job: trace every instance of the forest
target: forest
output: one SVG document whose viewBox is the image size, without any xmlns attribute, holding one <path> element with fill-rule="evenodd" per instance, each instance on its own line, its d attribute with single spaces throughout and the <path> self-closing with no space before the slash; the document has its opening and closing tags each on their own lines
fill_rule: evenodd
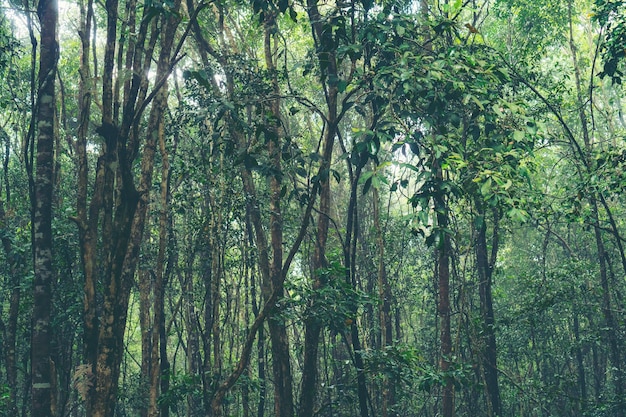
<svg viewBox="0 0 626 417">
<path fill-rule="evenodd" d="M 626 417 L 626 93 L 622 84 L 626 67 L 626 0 L 0 0 L 0 417 L 549 417 Z"/>
</svg>

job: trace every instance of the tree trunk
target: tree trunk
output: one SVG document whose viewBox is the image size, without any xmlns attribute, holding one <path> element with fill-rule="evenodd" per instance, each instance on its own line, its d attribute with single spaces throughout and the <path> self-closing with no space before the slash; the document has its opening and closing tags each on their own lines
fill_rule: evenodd
<svg viewBox="0 0 626 417">
<path fill-rule="evenodd" d="M 269 225 L 272 253 L 272 260 L 270 266 L 271 287 L 273 291 L 278 293 L 279 298 L 284 297 L 283 254 L 283 221 L 281 207 L 282 176 L 281 171 L 281 147 L 282 143 L 280 129 L 282 122 L 280 111 L 280 92 L 274 58 L 274 52 L 271 44 L 276 23 L 273 16 L 270 12 L 264 23 L 265 36 L 264 49 L 266 66 L 271 75 L 271 79 L 274 97 L 270 100 L 271 119 L 267 121 L 270 125 L 267 134 L 271 133 L 268 142 L 269 156 L 274 173 L 270 178 L 270 212 Z M 276 417 L 293 417 L 294 413 L 293 394 L 293 386 L 290 359 L 291 355 L 285 324 L 280 320 L 274 320 L 270 319 L 268 323 L 271 343 L 274 382 L 275 386 L 275 399 L 274 408 Z"/>
<path fill-rule="evenodd" d="M 24 260 L 20 254 L 16 252 L 12 241 L 7 233 L 0 233 L 2 236 L 0 237 L 9 266 L 10 279 L 9 280 L 10 287 L 8 319 L 6 326 L 2 328 L 3 348 L 6 373 L 6 381 L 9 388 L 9 397 L 6 405 L 7 415 L 17 415 L 17 392 L 18 386 L 17 369 L 16 346 L 20 303 L 21 297 L 21 278 L 24 274 Z M 7 219 L 4 207 L 4 202 L 0 199 L 0 225 L 7 225 Z M 9 202 L 9 195 L 7 191 L 7 202 Z"/>
<path fill-rule="evenodd" d="M 357 205 L 358 188 L 361 171 L 365 163 L 365 159 L 361 158 L 359 163 L 356 167 L 355 173 L 351 177 L 351 189 L 347 212 L 346 227 L 346 235 L 344 245 L 344 262 L 346 270 L 346 281 L 353 289 L 357 290 L 356 272 L 356 251 L 359 227 Z M 354 360 L 354 364 L 357 374 L 357 392 L 359 403 L 360 417 L 368 417 L 369 413 L 368 400 L 368 395 L 363 358 L 361 354 L 362 348 L 358 330 L 357 315 L 357 305 L 350 306 L 352 317 L 352 322 L 350 325 L 350 341 L 352 346 Z"/>
<path fill-rule="evenodd" d="M 602 309 L 607 330 L 606 335 L 609 347 L 609 356 L 613 369 L 611 373 L 614 383 L 614 390 L 617 403 L 616 416 L 621 417 L 626 416 L 626 402 L 624 398 L 624 386 L 625 378 L 622 366 L 621 349 L 621 343 L 618 337 L 619 332 L 619 325 L 613 314 L 612 308 L 611 293 L 608 277 L 606 252 L 599 221 L 598 200 L 602 203 L 611 221 L 617 244 L 622 261 L 623 267 L 626 273 L 626 261 L 621 241 L 613 220 L 611 212 L 601 192 L 591 190 L 589 200 L 599 261 L 600 273 L 600 282 L 602 290 Z M 569 0 L 568 5 L 569 39 L 569 43 L 574 70 L 580 126 L 582 131 L 586 154 L 580 152 L 589 172 L 591 167 L 589 163 L 592 157 L 592 138 L 589 131 L 586 109 L 587 100 L 583 100 L 581 77 L 576 48 L 573 36 L 573 18 L 572 14 L 573 4 Z"/>
<path fill-rule="evenodd" d="M 379 312 L 379 319 L 381 331 L 381 347 L 386 348 L 393 346 L 393 326 L 391 316 L 391 302 L 392 298 L 391 287 L 388 281 L 385 263 L 385 250 L 384 233 L 381 224 L 380 199 L 378 190 L 374 187 L 372 196 L 373 200 L 373 217 L 378 249 L 378 294 L 381 301 Z M 395 417 L 398 414 L 394 411 L 395 399 L 395 387 L 396 381 L 386 378 L 383 382 L 383 416 Z"/>
<path fill-rule="evenodd" d="M 122 120 L 118 125 L 117 111 L 120 104 L 118 96 L 119 80 L 114 82 L 115 62 L 116 45 L 121 49 L 123 43 L 117 44 L 118 0 L 107 0 L 107 41 L 102 78 L 102 122 L 97 131 L 103 139 L 103 151 L 98 160 L 94 190 L 88 213 L 84 212 L 77 222 L 85 238 L 82 242 L 83 266 L 85 273 L 86 293 L 85 302 L 97 303 L 97 297 L 90 298 L 98 281 L 102 283 L 102 306 L 97 309 L 90 304 L 85 307 L 86 312 L 101 311 L 97 332 L 89 327 L 97 321 L 86 322 L 87 331 L 98 336 L 95 341 L 88 341 L 91 351 L 86 354 L 93 367 L 94 387 L 86 402 L 87 414 L 94 417 L 109 417 L 114 414 L 121 363 L 124 353 L 124 336 L 130 292 L 138 260 L 151 188 L 156 146 L 167 104 L 167 90 L 164 84 L 170 72 L 171 53 L 178 21 L 176 13 L 152 19 L 143 18 L 137 32 L 137 37 L 132 39 L 133 54 L 128 55 L 127 67 L 133 75 L 124 85 L 124 98 Z M 147 127 L 147 136 L 142 150 L 138 185 L 136 189 L 133 168 L 139 149 L 139 127 L 144 109 L 153 100 Z M 147 95 L 148 84 L 146 75 L 151 64 L 156 38 L 162 34 L 156 74 L 157 81 L 151 94 Z M 173 2 L 173 11 L 177 9 L 179 2 Z M 81 201 L 78 206 L 86 208 L 86 202 Z M 150 11 L 147 7 L 143 14 L 149 15 Z M 159 21 L 162 25 L 159 31 L 156 26 Z M 147 29 L 151 20 L 152 30 Z M 146 43 L 148 32 L 151 39 Z M 88 183 L 84 177 L 81 182 Z"/>
<path fill-rule="evenodd" d="M 317 273 L 326 266 L 326 242 L 328 237 L 330 202 L 330 170 L 338 120 L 338 92 L 337 87 L 323 83 L 326 95 L 327 112 L 326 116 L 327 122 L 325 126 L 322 161 L 319 173 L 320 189 L 320 197 L 318 223 L 314 253 L 311 264 L 314 280 L 312 285 L 314 290 L 320 290 L 326 285 L 325 278 Z M 299 403 L 299 417 L 312 417 L 315 412 L 315 404 L 317 392 L 318 366 L 318 349 L 322 327 L 314 315 L 310 315 L 305 321 L 305 331 L 303 373 Z M 331 31 L 324 31 L 321 17 L 316 0 L 307 0 L 307 10 L 318 54 L 318 62 L 326 62 L 323 77 L 327 76 L 336 76 L 337 72 L 335 57 L 335 51 L 329 48 L 334 44 Z M 314 297 L 308 307 L 312 312 L 316 307 L 316 301 Z"/>
<path fill-rule="evenodd" d="M 602 292 L 602 310 L 606 327 L 605 336 L 607 338 L 609 349 L 609 357 L 613 369 L 610 373 L 613 378 L 616 401 L 616 417 L 624 417 L 626 414 L 626 404 L 623 397 L 624 391 L 624 378 L 621 357 L 621 344 L 618 335 L 618 325 L 613 314 L 610 289 L 606 263 L 606 253 L 599 225 L 596 202 L 592 199 L 592 214 L 594 222 L 594 231 L 598 253 L 600 272 L 600 281 Z"/>
<path fill-rule="evenodd" d="M 477 269 L 479 281 L 480 306 L 483 324 L 484 346 L 482 365 L 486 384 L 485 388 L 490 416 L 501 416 L 500 395 L 498 381 L 497 356 L 495 329 L 495 324 L 492 295 L 492 276 L 498 249 L 498 214 L 494 212 L 494 219 L 491 258 L 488 256 L 486 235 L 487 219 L 481 204 L 477 202 L 478 210 L 478 215 L 482 217 L 478 231 L 475 247 Z"/>
<path fill-rule="evenodd" d="M 165 292 L 174 259 L 171 255 L 166 266 L 166 255 L 168 250 L 172 225 L 170 201 L 171 191 L 170 154 L 167 149 L 165 140 L 164 123 L 161 123 L 159 129 L 159 147 L 162 161 L 159 224 L 159 246 L 157 255 L 154 288 L 154 322 L 155 333 L 153 337 L 152 347 L 153 367 L 152 371 L 150 405 L 152 416 L 169 417 L 169 404 L 158 405 L 159 395 L 165 395 L 169 389 L 169 374 L 170 366 L 167 354 L 167 335 L 165 321 Z M 175 149 L 177 143 L 176 138 L 173 145 Z"/>
<path fill-rule="evenodd" d="M 152 290 L 153 286 L 151 275 L 148 270 L 141 270 L 139 274 L 140 321 L 141 339 L 141 379 L 140 386 L 142 393 L 150 398 L 149 394 L 151 389 L 152 353 L 152 333 L 154 330 L 151 321 Z M 140 417 L 148 417 L 149 411 L 150 401 L 142 401 L 140 405 Z"/>
<path fill-rule="evenodd" d="M 32 390 L 32 415 L 39 417 L 52 417 L 53 377 L 51 355 L 51 313 L 52 287 L 54 275 L 52 260 L 52 213 L 55 128 L 55 110 L 56 102 L 55 85 L 58 57 L 57 28 L 58 22 L 58 6 L 56 0 L 40 0 L 37 12 L 41 27 L 40 50 L 40 60 L 36 114 L 37 128 L 36 167 L 34 198 L 32 202 L 32 226 L 34 270 L 34 283 L 31 348 Z"/>
<path fill-rule="evenodd" d="M 258 331 L 257 346 L 257 369 L 259 400 L 257 404 L 257 408 L 256 417 L 264 417 L 265 412 L 266 392 L 266 339 L 264 327 L 260 326 Z M 257 286 L 255 276 L 256 276 L 252 262 L 252 258 L 249 247 L 254 244 L 254 240 L 252 227 L 248 213 L 246 213 L 245 221 L 246 225 L 246 231 L 245 256 L 246 268 L 249 272 L 250 278 L 250 291 L 251 307 L 254 317 L 258 317 L 260 312 L 259 303 L 256 290 Z"/>
<path fill-rule="evenodd" d="M 449 209 L 442 190 L 437 190 L 437 194 L 434 199 L 434 209 L 436 213 L 438 239 L 435 240 L 437 257 L 437 269 L 436 273 L 438 293 L 438 313 L 440 321 L 440 354 L 439 363 L 440 371 L 444 374 L 442 392 L 442 417 L 450 417 L 454 416 L 454 381 L 449 374 L 450 370 L 452 350 L 451 328 L 450 283 L 450 270 L 451 244 L 448 229 L 449 220 L 448 215 Z M 437 180 L 441 185 L 443 181 L 443 172 L 436 160 L 434 169 Z"/>
<path fill-rule="evenodd" d="M 580 328 L 579 319 L 579 314 L 576 309 L 573 313 L 573 329 L 576 343 L 575 350 L 576 361 L 578 376 L 578 381 L 580 397 L 579 404 L 581 404 L 581 411 L 586 410 L 587 396 L 587 386 L 585 374 L 584 361 L 584 357 L 581 346 Z"/>
<path fill-rule="evenodd" d="M 438 268 L 437 272 L 438 284 L 438 312 L 440 319 L 440 359 L 439 363 L 441 372 L 445 375 L 443 380 L 444 384 L 442 388 L 442 417 L 452 417 L 454 414 L 454 382 L 448 374 L 450 370 L 452 348 L 450 318 L 450 307 L 449 284 L 450 277 L 449 264 L 450 260 L 449 249 L 449 237 L 443 231 L 444 235 L 440 244 L 441 246 L 438 250 Z"/>
<path fill-rule="evenodd" d="M 193 266 L 195 258 L 195 252 L 191 251 L 185 261 L 184 276 L 180 286 L 185 289 L 182 296 L 183 300 L 184 321 L 186 332 L 187 341 L 186 352 L 186 373 L 193 377 L 196 377 L 202 381 L 203 395 L 205 402 L 209 401 L 208 383 L 205 383 L 206 377 L 201 357 L 200 344 L 200 331 L 198 327 L 198 314 L 194 304 L 194 297 L 195 289 L 193 279 Z M 187 417 L 195 417 L 201 415 L 201 407 L 200 400 L 194 395 L 189 394 L 186 399 L 187 401 Z"/>
</svg>

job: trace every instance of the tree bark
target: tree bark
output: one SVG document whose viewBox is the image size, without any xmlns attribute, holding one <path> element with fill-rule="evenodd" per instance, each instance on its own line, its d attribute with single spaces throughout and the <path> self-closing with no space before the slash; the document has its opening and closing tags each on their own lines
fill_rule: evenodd
<svg viewBox="0 0 626 417">
<path fill-rule="evenodd" d="M 167 148 L 165 139 L 164 124 L 162 122 L 159 128 L 159 147 L 162 160 L 161 185 L 159 221 L 159 246 L 157 256 L 154 291 L 154 318 L 155 334 L 153 338 L 153 349 L 152 356 L 159 359 L 153 361 L 151 388 L 151 412 L 153 416 L 169 417 L 169 404 L 158 405 L 158 396 L 166 394 L 169 389 L 170 365 L 167 354 L 167 335 L 165 321 L 165 292 L 174 259 L 171 255 L 166 266 L 166 255 L 168 250 L 172 225 L 170 201 L 171 197 L 171 186 L 170 153 Z M 176 138 L 173 145 L 174 150 L 177 144 Z"/>
<path fill-rule="evenodd" d="M 265 36 L 264 49 L 266 66 L 271 75 L 271 82 L 274 95 L 270 101 L 271 118 L 267 122 L 269 126 L 268 150 L 273 172 L 269 180 L 270 184 L 270 210 L 269 225 L 272 256 L 269 273 L 272 291 L 277 293 L 279 298 L 284 297 L 283 254 L 283 221 L 281 207 L 282 174 L 281 169 L 281 137 L 280 128 L 282 121 L 280 110 L 280 92 L 272 47 L 271 43 L 276 24 L 274 17 L 270 12 L 264 24 Z M 294 413 L 293 392 L 293 386 L 290 359 L 291 355 L 285 322 L 269 319 L 268 324 L 271 342 L 273 373 L 275 387 L 274 408 L 276 417 L 293 417 Z"/>
<path fill-rule="evenodd" d="M 488 256 L 486 232 L 487 226 L 487 218 L 481 204 L 477 202 L 478 215 L 483 217 L 477 232 L 475 247 L 477 268 L 479 283 L 479 290 L 484 339 L 483 368 L 489 416 L 501 416 L 500 396 L 498 380 L 497 357 L 495 330 L 495 324 L 492 295 L 492 277 L 498 249 L 498 214 L 494 212 L 494 218 L 491 257 Z"/>
<path fill-rule="evenodd" d="M 141 372 L 140 389 L 144 395 L 151 399 L 151 388 L 152 354 L 152 333 L 154 330 L 151 321 L 152 290 L 153 286 L 151 275 L 148 270 L 143 270 L 138 273 L 139 279 L 140 317 L 141 343 Z M 150 401 L 142 401 L 140 405 L 140 417 L 148 417 L 149 411 Z"/>
<path fill-rule="evenodd" d="M 32 391 L 32 415 L 39 417 L 52 417 L 53 377 L 51 355 L 51 313 L 52 287 L 54 275 L 52 259 L 52 208 L 54 171 L 55 109 L 56 102 L 55 85 L 59 48 L 57 40 L 58 8 L 56 0 L 40 0 L 37 12 L 41 27 L 40 50 L 40 60 L 36 114 L 37 129 L 36 166 L 34 197 L 32 203 L 32 226 L 34 270 L 34 284 L 31 347 Z"/>
<path fill-rule="evenodd" d="M 373 188 L 372 198 L 373 200 L 373 218 L 376 235 L 376 241 L 378 248 L 378 294 L 381 301 L 379 309 L 379 320 L 381 331 L 381 345 L 383 349 L 393 346 L 393 329 L 391 317 L 391 300 L 392 298 L 391 287 L 388 281 L 385 263 L 385 249 L 383 229 L 381 225 L 380 198 L 378 190 Z M 387 376 L 383 381 L 383 400 L 382 411 L 383 417 L 396 417 L 397 415 L 394 409 L 395 401 L 395 387 L 396 381 L 390 380 Z"/>
<path fill-rule="evenodd" d="M 352 288 L 357 289 L 356 273 L 356 252 L 359 227 L 357 205 L 359 179 L 366 160 L 360 157 L 360 162 L 357 164 L 355 172 L 351 176 L 351 185 L 350 196 L 347 210 L 346 229 L 346 234 L 344 244 L 344 263 L 346 270 L 346 281 Z M 351 312 L 350 337 L 350 341 L 353 353 L 353 360 L 357 375 L 357 393 L 359 404 L 360 417 L 368 417 L 369 413 L 368 401 L 369 397 L 366 383 L 364 362 L 361 354 L 362 348 L 359 333 L 357 319 L 357 310 L 358 306 L 354 305 L 350 306 Z"/>
<path fill-rule="evenodd" d="M 436 213 L 438 239 L 436 239 L 437 269 L 436 274 L 438 289 L 438 312 L 440 323 L 440 352 L 439 365 L 440 371 L 444 374 L 441 400 L 442 400 L 442 417 L 452 417 L 454 413 L 454 381 L 449 374 L 450 370 L 452 350 L 451 328 L 450 283 L 450 259 L 451 245 L 448 227 L 449 222 L 448 215 L 449 208 L 442 190 L 438 189 L 434 201 L 434 209 Z M 434 169 L 437 180 L 440 184 L 444 181 L 442 169 L 436 160 Z"/>
<path fill-rule="evenodd" d="M 85 189 L 79 186 L 78 223 L 82 235 L 81 246 L 83 269 L 85 273 L 86 353 L 87 365 L 92 368 L 94 386 L 86 401 L 87 414 L 94 417 L 111 417 L 115 411 L 120 366 L 124 352 L 124 336 L 131 285 L 134 278 L 143 232 L 152 181 L 156 145 L 167 104 L 167 92 L 165 81 L 171 71 L 171 56 L 178 20 L 176 13 L 150 18 L 150 8 L 144 9 L 144 16 L 137 30 L 133 43 L 132 60 L 127 58 L 126 69 L 133 75 L 124 86 L 123 111 L 118 121 L 118 80 L 113 77 L 121 68 L 115 68 L 116 46 L 123 47 L 123 40 L 117 41 L 119 17 L 117 0 L 107 0 L 107 43 L 105 49 L 104 70 L 102 74 L 102 122 L 97 131 L 103 139 L 102 151 L 97 163 L 93 193 L 88 210 Z M 138 188 L 133 171 L 134 161 L 139 153 L 139 127 L 143 112 L 150 101 L 152 105 L 147 126 L 147 136 L 142 150 Z M 161 39 L 154 90 L 147 96 L 148 82 L 146 75 L 151 64 L 158 35 Z M 79 184 L 88 184 L 86 167 L 81 173 Z M 102 297 L 94 297 L 97 282 L 102 283 Z M 172 9 L 176 10 L 180 2 L 174 2 Z M 153 28 L 149 32 L 148 22 Z"/>
<path fill-rule="evenodd" d="M 326 242 L 328 238 L 330 202 L 330 169 L 335 139 L 337 133 L 338 101 L 338 91 L 336 86 L 330 85 L 322 81 L 326 96 L 327 112 L 326 116 L 327 122 L 325 126 L 322 161 L 319 173 L 320 191 L 320 197 L 318 222 L 314 252 L 311 265 L 314 276 L 312 285 L 314 290 L 320 290 L 326 285 L 325 278 L 317 272 L 326 267 Z M 315 404 L 317 392 L 318 366 L 318 350 L 322 326 L 313 314 L 305 322 L 305 333 L 303 367 L 303 373 L 298 413 L 299 417 L 312 417 L 315 412 Z M 323 78 L 330 76 L 336 76 L 337 72 L 335 56 L 335 52 L 330 46 L 334 44 L 331 31 L 324 31 L 321 17 L 316 0 L 307 0 L 307 10 L 313 36 L 317 50 L 319 64 L 323 61 L 327 64 Z M 307 308 L 314 311 L 316 302 L 314 297 Z"/>
</svg>

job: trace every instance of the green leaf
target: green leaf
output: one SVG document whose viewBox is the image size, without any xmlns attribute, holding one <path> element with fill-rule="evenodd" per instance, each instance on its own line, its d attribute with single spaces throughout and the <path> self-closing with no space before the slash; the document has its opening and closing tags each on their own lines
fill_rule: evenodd
<svg viewBox="0 0 626 417">
<path fill-rule="evenodd" d="M 364 195 L 368 192 L 371 187 L 372 183 L 372 177 L 370 176 L 365 182 L 363 187 L 362 194 Z"/>
<path fill-rule="evenodd" d="M 492 179 L 490 178 L 488 178 L 483 184 L 481 187 L 481 194 L 484 196 L 486 196 L 490 195 L 491 191 L 492 183 Z"/>
</svg>

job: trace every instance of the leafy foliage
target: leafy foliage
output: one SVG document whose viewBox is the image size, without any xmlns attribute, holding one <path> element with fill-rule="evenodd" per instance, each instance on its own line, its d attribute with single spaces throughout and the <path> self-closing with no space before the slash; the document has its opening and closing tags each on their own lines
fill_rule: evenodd
<svg viewBox="0 0 626 417">
<path fill-rule="evenodd" d="M 604 63 L 603 69 L 599 74 L 600 77 L 610 77 L 614 84 L 621 84 L 623 73 L 621 63 L 626 56 L 623 46 L 626 42 L 626 22 L 624 18 L 626 11 L 626 3 L 620 0 L 594 0 L 594 18 L 605 32 L 604 42 L 602 44 L 602 56 Z"/>
</svg>

